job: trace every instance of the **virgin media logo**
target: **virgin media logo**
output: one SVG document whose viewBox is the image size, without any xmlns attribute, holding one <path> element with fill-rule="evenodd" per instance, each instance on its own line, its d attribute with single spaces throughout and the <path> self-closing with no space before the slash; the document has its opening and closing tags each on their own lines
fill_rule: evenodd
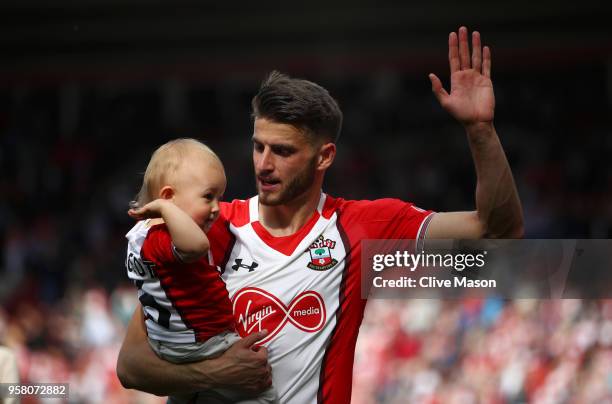
<svg viewBox="0 0 612 404">
<path fill-rule="evenodd" d="M 272 339 L 288 322 L 306 332 L 315 332 L 320 330 L 324 325 L 326 318 L 325 306 L 322 297 L 315 291 L 306 291 L 296 296 L 287 306 L 275 296 L 264 290 L 256 288 L 245 288 L 238 291 L 232 299 L 234 316 L 237 324 L 238 333 L 243 337 L 251 333 L 266 329 L 270 333 L 258 344 L 262 344 Z"/>
</svg>

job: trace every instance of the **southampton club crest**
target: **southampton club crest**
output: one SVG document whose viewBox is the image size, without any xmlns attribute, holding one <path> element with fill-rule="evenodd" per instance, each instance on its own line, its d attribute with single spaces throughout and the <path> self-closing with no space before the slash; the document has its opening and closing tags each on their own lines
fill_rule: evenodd
<svg viewBox="0 0 612 404">
<path fill-rule="evenodd" d="M 310 258 L 311 260 L 307 265 L 308 268 L 318 271 L 324 271 L 330 269 L 336 265 L 338 261 L 332 257 L 331 253 L 337 243 L 330 239 L 324 239 L 323 235 L 320 235 L 309 247 Z"/>
</svg>

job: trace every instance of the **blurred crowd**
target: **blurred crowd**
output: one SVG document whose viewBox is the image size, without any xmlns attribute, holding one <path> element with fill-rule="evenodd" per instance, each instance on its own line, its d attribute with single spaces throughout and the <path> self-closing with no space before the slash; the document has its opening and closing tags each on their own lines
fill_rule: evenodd
<svg viewBox="0 0 612 404">
<path fill-rule="evenodd" d="M 228 173 L 227 199 L 248 197 L 255 191 L 252 179 L 250 101 L 261 77 L 224 77 L 217 81 L 185 82 L 174 79 L 152 82 L 108 82 L 18 85 L 0 90 L 0 238 L 3 247 L 0 265 L 0 342 L 15 351 L 23 381 L 70 381 L 72 402 L 150 402 L 155 397 L 122 389 L 115 375 L 115 362 L 125 326 L 135 306 L 135 290 L 128 284 L 124 266 L 126 233 L 133 223 L 126 213 L 151 152 L 160 144 L 174 137 L 195 137 L 203 140 L 219 153 Z M 520 403 L 604 402 L 612 388 L 610 340 L 612 309 L 608 301 L 491 301 L 448 302 L 417 300 L 389 304 L 385 301 L 372 301 L 362 329 L 355 371 L 355 402 L 461 402 Z M 612 234 L 612 138 L 609 112 L 612 101 L 605 65 L 563 70 L 501 73 L 495 77 L 497 104 L 496 126 L 512 167 L 524 207 L 527 238 L 610 238 Z M 398 197 L 437 211 L 473 209 L 475 177 L 464 132 L 436 103 L 427 80 L 391 70 L 362 75 L 306 77 L 325 85 L 338 100 L 346 116 L 337 159 L 326 179 L 326 192 L 347 198 Z"/>
<path fill-rule="evenodd" d="M 377 299 L 369 301 L 356 350 L 352 402 L 356 404 L 390 403 L 453 404 L 573 403 L 577 404 L 612 403 L 612 300 L 506 300 L 491 298 L 483 300 L 436 300 L 432 299 L 398 300 Z M 109 293 L 99 289 L 75 290 L 52 306 L 20 304 L 12 315 L 0 314 L 0 337 L 16 355 L 22 381 L 69 383 L 70 403 L 163 403 L 165 399 L 122 388 L 115 374 L 116 360 L 127 322 L 137 302 L 131 287 L 118 287 Z M 63 402 L 59 400 L 37 400 L 29 398 L 22 403 Z"/>
<path fill-rule="evenodd" d="M 120 345 L 126 330 L 126 324 L 136 305 L 137 301 L 132 289 L 119 287 L 110 293 L 98 288 L 87 289 L 75 288 L 54 305 L 43 305 L 39 303 L 22 302 L 16 305 L 12 313 L 0 312 L 0 338 L 15 354 L 22 383 L 69 383 L 69 399 L 24 397 L 21 403 L 54 403 L 58 402 L 81 403 L 164 403 L 164 399 L 151 395 L 123 388 L 117 378 L 115 368 Z"/>
<path fill-rule="evenodd" d="M 353 385 L 353 404 L 380 403 L 450 404 L 573 403 L 577 404 L 612 403 L 612 301 L 552 300 L 525 300 L 505 301 L 494 297 L 483 300 L 445 301 L 426 299 L 397 301 L 373 300 L 369 302 L 357 346 Z"/>
</svg>

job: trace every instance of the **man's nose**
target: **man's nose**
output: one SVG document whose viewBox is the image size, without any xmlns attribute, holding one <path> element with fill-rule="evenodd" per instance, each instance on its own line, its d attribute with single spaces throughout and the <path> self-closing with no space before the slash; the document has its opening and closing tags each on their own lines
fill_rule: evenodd
<svg viewBox="0 0 612 404">
<path fill-rule="evenodd" d="M 259 159 L 257 169 L 261 172 L 268 172 L 273 171 L 274 166 L 273 165 L 273 158 L 272 156 L 269 148 L 265 148 L 262 152 Z"/>
</svg>

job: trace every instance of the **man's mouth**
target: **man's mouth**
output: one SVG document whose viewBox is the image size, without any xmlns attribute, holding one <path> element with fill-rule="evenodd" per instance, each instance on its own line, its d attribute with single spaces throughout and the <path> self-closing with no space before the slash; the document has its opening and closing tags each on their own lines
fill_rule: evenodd
<svg viewBox="0 0 612 404">
<path fill-rule="evenodd" d="M 272 191 L 279 187 L 281 181 L 277 179 L 273 178 L 265 177 L 257 177 L 260 187 L 261 191 Z"/>
</svg>

